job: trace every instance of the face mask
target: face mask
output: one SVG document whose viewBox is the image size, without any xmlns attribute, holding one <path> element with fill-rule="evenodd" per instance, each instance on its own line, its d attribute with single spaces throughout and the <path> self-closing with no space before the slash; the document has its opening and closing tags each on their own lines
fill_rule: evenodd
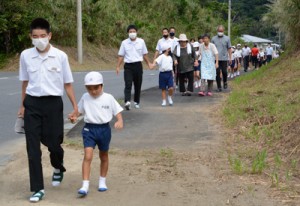
<svg viewBox="0 0 300 206">
<path fill-rule="evenodd" d="M 171 32 L 169 33 L 171 37 L 175 36 L 175 33 L 173 32 Z"/>
<path fill-rule="evenodd" d="M 40 38 L 32 39 L 32 44 L 41 51 L 44 51 L 48 45 L 49 44 L 49 40 L 48 37 L 44 37 L 46 38 Z"/>
<path fill-rule="evenodd" d="M 137 33 L 129 33 L 129 38 L 131 39 L 135 39 L 137 37 Z"/>
<path fill-rule="evenodd" d="M 218 32 L 218 36 L 222 37 L 224 34 L 223 32 Z"/>
<path fill-rule="evenodd" d="M 168 35 L 163 35 L 163 38 L 167 39 L 168 37 Z"/>
</svg>

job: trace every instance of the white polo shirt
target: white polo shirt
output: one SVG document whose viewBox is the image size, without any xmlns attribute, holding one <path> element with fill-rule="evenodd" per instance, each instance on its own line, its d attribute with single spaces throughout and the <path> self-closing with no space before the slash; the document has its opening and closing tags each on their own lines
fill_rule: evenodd
<svg viewBox="0 0 300 206">
<path fill-rule="evenodd" d="M 173 69 L 173 60 L 171 56 L 166 56 L 165 54 L 161 54 L 156 60 L 156 64 L 157 63 L 159 67 L 159 71 L 162 72 L 172 71 Z"/>
<path fill-rule="evenodd" d="M 24 50 L 21 54 L 20 60 L 19 79 L 21 81 L 28 81 L 28 85 L 26 89 L 26 94 L 33 96 L 39 97 L 44 96 L 62 96 L 64 91 L 64 83 L 72 83 L 73 79 L 67 56 L 64 52 L 58 49 L 51 46 L 49 50 L 45 55 L 46 56 L 41 56 L 35 47 L 28 49 Z"/>
<path fill-rule="evenodd" d="M 169 38 L 172 42 L 171 52 L 173 53 L 173 52 L 175 48 L 179 43 L 178 40 L 180 40 L 176 37 L 172 38 L 174 39 L 170 38 Z"/>
<path fill-rule="evenodd" d="M 266 49 L 266 55 L 273 55 L 273 47 L 266 47 L 265 51 Z"/>
<path fill-rule="evenodd" d="M 110 122 L 114 116 L 123 111 L 123 109 L 120 105 L 111 94 L 105 93 L 96 98 L 92 97 L 89 93 L 84 93 L 80 100 L 78 104 L 78 111 L 82 114 L 84 114 L 84 122 L 88 123 L 97 124 L 104 124 Z"/>
<path fill-rule="evenodd" d="M 146 54 L 148 54 L 148 51 L 145 43 L 143 39 L 137 37 L 135 41 L 133 41 L 129 38 L 127 39 L 122 41 L 118 54 L 120 56 L 124 57 L 124 62 L 127 63 L 142 62 L 143 60 L 143 56 Z"/>
<path fill-rule="evenodd" d="M 237 58 L 241 58 L 242 56 L 242 50 L 241 49 L 237 49 L 235 50 L 236 56 Z"/>
<path fill-rule="evenodd" d="M 172 52 L 172 49 L 174 41 L 172 39 L 168 38 L 169 39 L 162 38 L 158 40 L 160 41 L 157 42 L 156 51 L 159 51 L 159 55 L 160 54 L 164 51 L 162 49 L 165 45 L 169 47 L 169 49 L 170 47 Z"/>
<path fill-rule="evenodd" d="M 243 57 L 248 56 L 250 55 L 251 51 L 250 47 L 245 48 L 244 46 L 242 49 L 242 55 Z"/>
</svg>

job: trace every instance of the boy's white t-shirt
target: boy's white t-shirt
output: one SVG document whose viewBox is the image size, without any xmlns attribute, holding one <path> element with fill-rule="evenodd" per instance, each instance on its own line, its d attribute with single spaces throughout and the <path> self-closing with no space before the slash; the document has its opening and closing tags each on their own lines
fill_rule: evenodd
<svg viewBox="0 0 300 206">
<path fill-rule="evenodd" d="M 173 60 L 171 56 L 170 55 L 166 56 L 165 54 L 161 54 L 156 60 L 156 64 L 157 63 L 159 67 L 159 71 L 161 72 L 172 71 L 173 69 Z"/>
<path fill-rule="evenodd" d="M 111 94 L 105 93 L 96 98 L 92 97 L 89 93 L 85 93 L 81 98 L 78 104 L 78 111 L 82 114 L 84 114 L 84 122 L 88 123 L 97 124 L 104 124 L 110 122 L 114 116 L 123 111 L 123 109 L 120 105 Z"/>
</svg>

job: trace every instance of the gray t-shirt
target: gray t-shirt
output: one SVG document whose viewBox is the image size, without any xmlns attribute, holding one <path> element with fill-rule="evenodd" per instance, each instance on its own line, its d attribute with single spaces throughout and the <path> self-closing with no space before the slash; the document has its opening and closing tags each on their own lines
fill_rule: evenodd
<svg viewBox="0 0 300 206">
<path fill-rule="evenodd" d="M 215 44 L 215 45 L 217 48 L 219 55 L 219 61 L 227 61 L 229 60 L 228 55 L 228 49 L 232 48 L 231 47 L 231 45 L 230 38 L 227 36 L 225 35 L 221 37 L 217 36 L 214 36 L 211 41 L 211 43 Z"/>
<path fill-rule="evenodd" d="M 178 61 L 178 65 L 177 65 L 179 74 L 180 73 L 184 73 L 192 71 L 194 71 L 194 62 L 196 58 L 196 55 L 193 47 L 191 45 L 191 54 L 188 54 L 187 49 L 188 48 L 180 48 L 180 57 L 177 56 L 177 46 L 181 46 L 179 45 L 177 45 L 174 50 L 173 56 L 173 60 L 177 60 Z"/>
</svg>

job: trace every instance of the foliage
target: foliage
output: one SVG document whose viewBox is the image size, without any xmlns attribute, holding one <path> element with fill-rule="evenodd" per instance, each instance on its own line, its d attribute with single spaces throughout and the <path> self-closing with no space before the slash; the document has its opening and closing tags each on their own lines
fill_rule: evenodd
<svg viewBox="0 0 300 206">
<path fill-rule="evenodd" d="M 296 47 L 294 48 L 299 47 L 300 43 L 300 1 L 296 0 L 272 0 L 272 4 L 269 6 L 271 11 L 264 16 L 264 21 L 268 23 L 278 29 L 282 32 L 286 34 L 285 37 L 286 37 L 287 45 L 289 46 Z"/>
<path fill-rule="evenodd" d="M 186 33 L 189 38 L 196 37 L 205 32 L 215 32 L 215 27 L 222 21 L 214 16 L 212 12 L 201 7 L 196 0 L 134 0 L 130 1 L 122 0 L 84 0 L 82 3 L 82 15 L 84 40 L 96 44 L 100 44 L 110 46 L 119 46 L 121 40 L 127 37 L 126 28 L 129 24 L 133 23 L 137 25 L 139 29 L 139 35 L 145 39 L 150 50 L 154 50 L 157 41 L 161 35 L 161 28 L 166 27 L 175 26 L 177 30 L 177 34 L 182 33 Z M 76 1 L 72 0 L 12 0 L 8 1 L 0 0 L 0 43 L 0 53 L 11 53 L 18 52 L 30 45 L 30 40 L 28 36 L 30 22 L 37 17 L 43 17 L 49 20 L 52 27 L 53 36 L 52 40 L 59 45 L 72 46 L 76 46 Z"/>
</svg>

